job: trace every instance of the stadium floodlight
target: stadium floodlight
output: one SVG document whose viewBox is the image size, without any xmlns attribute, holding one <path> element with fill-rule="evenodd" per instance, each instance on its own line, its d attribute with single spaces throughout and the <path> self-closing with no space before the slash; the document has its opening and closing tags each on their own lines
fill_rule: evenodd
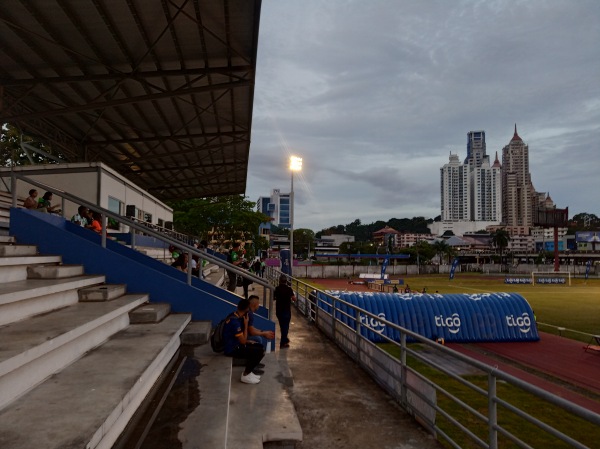
<svg viewBox="0 0 600 449">
<path fill-rule="evenodd" d="M 293 273 L 294 251 L 293 246 L 294 214 L 294 189 L 293 185 L 294 177 L 294 172 L 302 170 L 302 163 L 303 161 L 301 157 L 291 156 L 290 159 L 290 163 L 289 167 L 291 172 L 291 180 L 290 203 L 290 277 Z"/>
</svg>

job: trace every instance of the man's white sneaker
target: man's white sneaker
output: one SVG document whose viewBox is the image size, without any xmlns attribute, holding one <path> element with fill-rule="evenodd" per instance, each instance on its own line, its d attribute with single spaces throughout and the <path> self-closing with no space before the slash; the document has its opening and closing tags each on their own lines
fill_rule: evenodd
<svg viewBox="0 0 600 449">
<path fill-rule="evenodd" d="M 257 376 L 252 373 L 247 374 L 249 375 L 244 375 L 242 372 L 241 381 L 242 383 L 253 384 L 258 384 L 260 381 L 260 377 Z"/>
</svg>

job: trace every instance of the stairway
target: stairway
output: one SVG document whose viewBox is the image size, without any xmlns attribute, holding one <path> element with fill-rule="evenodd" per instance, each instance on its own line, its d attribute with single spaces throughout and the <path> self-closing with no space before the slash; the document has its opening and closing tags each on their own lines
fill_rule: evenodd
<svg viewBox="0 0 600 449">
<path fill-rule="evenodd" d="M 148 313 L 148 295 L 127 293 L 124 285 L 106 285 L 104 275 L 83 274 L 83 267 L 61 264 L 61 256 L 38 255 L 36 246 L 16 244 L 13 237 L 0 236 L 0 446 L 4 449 L 36 447 L 41 448 L 110 448 L 120 434 L 180 346 L 180 334 L 191 319 L 188 314 L 170 314 L 159 322 L 131 324 L 130 316 Z"/>
<path fill-rule="evenodd" d="M 70 250 L 96 260 L 105 257 L 92 251 L 78 239 L 60 241 L 50 236 L 51 228 L 25 231 L 32 223 L 13 217 L 14 231 L 26 242 L 33 231 L 45 237 L 36 244 L 55 243 L 47 252 L 60 252 L 63 256 L 38 254 L 38 246 L 21 244 L 9 235 L 10 195 L 0 193 L 0 229 L 0 449 L 37 447 L 43 449 L 74 448 L 124 448 L 131 439 L 139 441 L 136 432 L 142 422 L 146 432 L 161 408 L 163 389 L 181 382 L 170 377 L 181 360 L 192 360 L 200 367 L 187 394 L 204 398 L 193 410 L 189 404 L 178 404 L 175 415 L 188 414 L 179 438 L 205 446 L 231 448 L 294 447 L 294 442 L 302 439 L 299 423 L 285 387 L 289 374 L 280 364 L 278 354 L 269 353 L 263 361 L 267 366 L 261 385 L 251 386 L 239 383 L 240 367 L 232 367 L 231 359 L 212 352 L 207 343 L 211 321 L 191 321 L 188 313 L 170 314 L 169 304 L 147 303 L 148 295 L 127 293 L 124 284 L 107 284 L 105 275 L 86 274 L 77 257 L 65 265 Z M 193 310 L 211 299 L 211 294 L 200 296 L 180 281 L 167 280 L 154 261 L 147 272 L 138 270 L 133 276 L 125 260 L 112 258 L 113 262 L 96 263 L 87 270 L 109 273 L 111 266 L 127 277 L 113 280 L 146 290 L 151 279 L 170 286 L 162 292 L 153 291 L 152 295 L 172 302 L 182 296 Z M 208 264 L 203 271 L 206 281 L 214 286 L 223 284 L 224 269 Z M 216 316 L 225 316 L 229 311 L 226 305 Z M 155 249 L 147 256 L 159 256 Z M 151 432 L 148 438 L 157 441 Z"/>
</svg>

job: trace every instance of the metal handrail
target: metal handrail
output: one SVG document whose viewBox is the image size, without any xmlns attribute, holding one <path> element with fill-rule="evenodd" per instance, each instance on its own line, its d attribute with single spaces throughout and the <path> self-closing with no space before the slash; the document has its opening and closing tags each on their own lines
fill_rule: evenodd
<svg viewBox="0 0 600 449">
<path fill-rule="evenodd" d="M 18 179 L 62 197 L 63 211 L 65 199 L 73 203 L 85 206 L 102 214 L 101 246 L 106 249 L 107 231 L 107 219 L 111 218 L 129 227 L 132 235 L 131 248 L 135 249 L 135 231 L 154 237 L 167 244 L 176 246 L 188 254 L 188 260 L 192 260 L 192 255 L 199 256 L 201 270 L 202 260 L 207 260 L 231 273 L 233 273 L 264 287 L 263 292 L 263 306 L 267 307 L 270 315 L 273 308 L 273 285 L 263 279 L 230 263 L 168 235 L 156 231 L 143 224 L 138 223 L 129 217 L 125 217 L 86 200 L 54 187 L 19 174 L 12 172 L 11 177 L 12 207 L 17 207 L 16 187 Z M 191 262 L 189 263 L 187 273 L 187 283 L 191 286 L 192 272 Z"/>
<path fill-rule="evenodd" d="M 414 356 L 421 362 L 426 363 L 469 388 L 480 393 L 484 392 L 488 398 L 489 406 L 485 422 L 490 430 L 486 447 L 496 449 L 498 433 L 522 447 L 528 447 L 526 443 L 501 426 L 497 419 L 497 406 L 517 414 L 521 418 L 573 447 L 584 449 L 586 446 L 565 434 L 501 399 L 496 394 L 496 385 L 499 381 L 507 383 L 577 416 L 594 425 L 600 426 L 600 415 L 509 374 L 430 340 L 415 332 L 400 326 L 368 311 L 314 287 L 298 279 L 285 275 L 296 293 L 296 297 L 303 300 L 296 303 L 298 309 L 319 325 L 318 314 L 324 314 L 331 319 L 331 335 L 335 343 L 339 327 L 354 333 L 358 340 L 374 344 L 360 333 L 362 327 L 377 332 L 366 323 L 362 323 L 360 317 L 365 316 L 400 332 L 401 343 L 384 336 L 386 341 L 400 348 L 401 354 L 400 359 L 395 359 L 401 366 L 401 370 L 408 370 L 427 381 L 438 391 L 444 392 L 443 388 L 408 366 L 406 354 Z M 427 359 L 406 345 L 407 336 L 426 346 L 480 370 L 488 376 L 488 389 L 484 390 L 462 377 L 450 371 L 444 366 Z M 406 375 L 394 379 L 401 385 L 400 404 L 406 408 L 412 407 L 405 399 L 407 389 L 413 394 L 419 395 L 418 391 L 411 388 L 406 382 Z M 317 303 L 310 303 L 310 291 L 315 291 L 330 298 L 329 312 Z M 438 425 L 433 424 L 435 431 L 455 447 L 459 447 Z M 470 430 L 457 423 L 455 418 L 450 417 L 449 421 L 471 438 L 475 437 Z M 425 397 L 420 397 L 439 413 L 448 414 L 436 404 L 428 402 Z M 354 321 L 354 327 L 341 321 L 337 316 L 343 316 Z M 269 274 L 274 277 L 279 277 L 282 273 L 277 270 L 270 270 Z M 354 312 L 354 316 L 340 309 L 341 304 Z M 354 359 L 360 363 L 359 354 L 350 354 Z M 467 410 L 464 404 L 454 401 Z M 411 410 L 414 414 L 418 414 L 418 410 Z M 356 347 L 361 347 L 357 340 Z M 301 303 L 305 303 L 303 311 Z M 389 371 L 390 376 L 395 375 Z"/>
</svg>

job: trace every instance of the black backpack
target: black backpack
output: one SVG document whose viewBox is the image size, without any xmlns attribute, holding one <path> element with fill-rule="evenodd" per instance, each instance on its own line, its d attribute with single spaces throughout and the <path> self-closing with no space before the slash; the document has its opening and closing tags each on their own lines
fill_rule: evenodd
<svg viewBox="0 0 600 449">
<path fill-rule="evenodd" d="M 224 330 L 226 323 L 231 319 L 232 313 L 218 323 L 210 337 L 210 341 L 212 350 L 217 353 L 220 353 L 224 351 Z"/>
</svg>

